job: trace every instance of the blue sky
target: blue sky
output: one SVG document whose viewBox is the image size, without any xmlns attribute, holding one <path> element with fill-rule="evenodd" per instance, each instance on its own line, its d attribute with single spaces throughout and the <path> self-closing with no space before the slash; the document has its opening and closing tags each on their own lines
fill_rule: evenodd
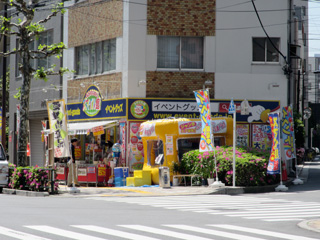
<svg viewBox="0 0 320 240">
<path fill-rule="evenodd" d="M 316 54 L 320 54 L 320 2 L 316 3 L 311 3 L 313 2 L 309 1 L 309 56 L 312 57 Z"/>
</svg>

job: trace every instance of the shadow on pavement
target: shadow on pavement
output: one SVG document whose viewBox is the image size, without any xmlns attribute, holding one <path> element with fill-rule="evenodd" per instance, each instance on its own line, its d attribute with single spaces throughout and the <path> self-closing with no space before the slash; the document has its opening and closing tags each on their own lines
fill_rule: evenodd
<svg viewBox="0 0 320 240">
<path fill-rule="evenodd" d="M 300 173 L 299 178 L 303 180 L 305 184 L 299 185 L 291 185 L 289 189 L 289 192 L 296 192 L 313 191 L 320 190 L 320 159 L 318 158 L 317 158 L 311 162 L 306 162 L 304 165 L 303 171 Z"/>
</svg>

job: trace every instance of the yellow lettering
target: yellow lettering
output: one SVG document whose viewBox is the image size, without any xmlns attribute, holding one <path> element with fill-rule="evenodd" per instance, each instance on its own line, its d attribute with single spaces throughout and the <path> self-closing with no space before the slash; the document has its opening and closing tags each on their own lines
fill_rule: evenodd
<svg viewBox="0 0 320 240">
<path fill-rule="evenodd" d="M 115 104 L 113 105 L 107 105 L 106 109 L 105 107 L 106 113 L 116 113 L 123 112 L 123 104 Z"/>
</svg>

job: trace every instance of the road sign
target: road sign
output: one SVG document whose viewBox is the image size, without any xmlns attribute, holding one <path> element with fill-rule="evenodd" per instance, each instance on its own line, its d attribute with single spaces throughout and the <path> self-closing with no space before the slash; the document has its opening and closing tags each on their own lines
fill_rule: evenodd
<svg viewBox="0 0 320 240">
<path fill-rule="evenodd" d="M 229 114 L 233 114 L 235 111 L 235 107 L 233 99 L 231 99 L 228 111 Z"/>
</svg>

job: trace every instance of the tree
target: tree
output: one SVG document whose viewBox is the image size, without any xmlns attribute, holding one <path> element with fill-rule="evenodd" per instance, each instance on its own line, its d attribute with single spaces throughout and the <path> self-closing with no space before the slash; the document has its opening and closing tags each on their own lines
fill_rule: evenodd
<svg viewBox="0 0 320 240">
<path fill-rule="evenodd" d="M 5 101 L 6 109 L 9 109 L 9 90 L 10 78 L 10 74 L 9 69 L 7 69 L 6 76 L 6 97 Z M 1 126 L 6 128 L 6 135 L 8 135 L 9 131 L 9 125 L 7 120 L 6 122 L 6 126 Z M 2 106 L 2 99 L 3 99 L 2 95 L 2 91 L 0 91 L 0 102 Z M 2 145 L 7 151 L 8 147 L 7 145 L 8 143 L 6 140 L 6 143 Z M 3 79 L 1 76 L 0 81 L 0 86 L 3 86 Z M 2 113 L 3 115 L 3 112 Z"/>
<path fill-rule="evenodd" d="M 36 49 L 30 49 L 30 45 L 45 29 L 44 24 L 60 13 L 64 14 L 63 4 L 62 2 L 51 6 L 51 12 L 43 19 L 36 22 L 34 21 L 35 15 L 35 10 L 46 5 L 49 1 L 42 1 L 42 3 L 38 0 L 0 0 L 1 2 L 14 10 L 20 18 L 14 20 L 10 17 L 0 16 L 0 37 L 7 37 L 16 36 L 18 41 L 18 46 L 17 48 L 7 52 L 0 52 L 0 56 L 7 57 L 14 54 L 19 56 L 21 61 L 19 67 L 22 77 L 22 85 L 16 97 L 20 103 L 20 124 L 18 140 L 18 165 L 23 166 L 27 165 L 28 120 L 29 118 L 29 100 L 31 81 L 32 77 L 45 80 L 46 81 L 48 75 L 62 74 L 68 70 L 64 69 L 55 69 L 55 66 L 49 69 L 39 68 L 34 70 L 31 64 L 31 59 L 43 59 L 52 56 L 61 57 L 63 49 L 67 47 L 62 43 L 58 43 L 50 45 L 41 45 Z"/>
</svg>

